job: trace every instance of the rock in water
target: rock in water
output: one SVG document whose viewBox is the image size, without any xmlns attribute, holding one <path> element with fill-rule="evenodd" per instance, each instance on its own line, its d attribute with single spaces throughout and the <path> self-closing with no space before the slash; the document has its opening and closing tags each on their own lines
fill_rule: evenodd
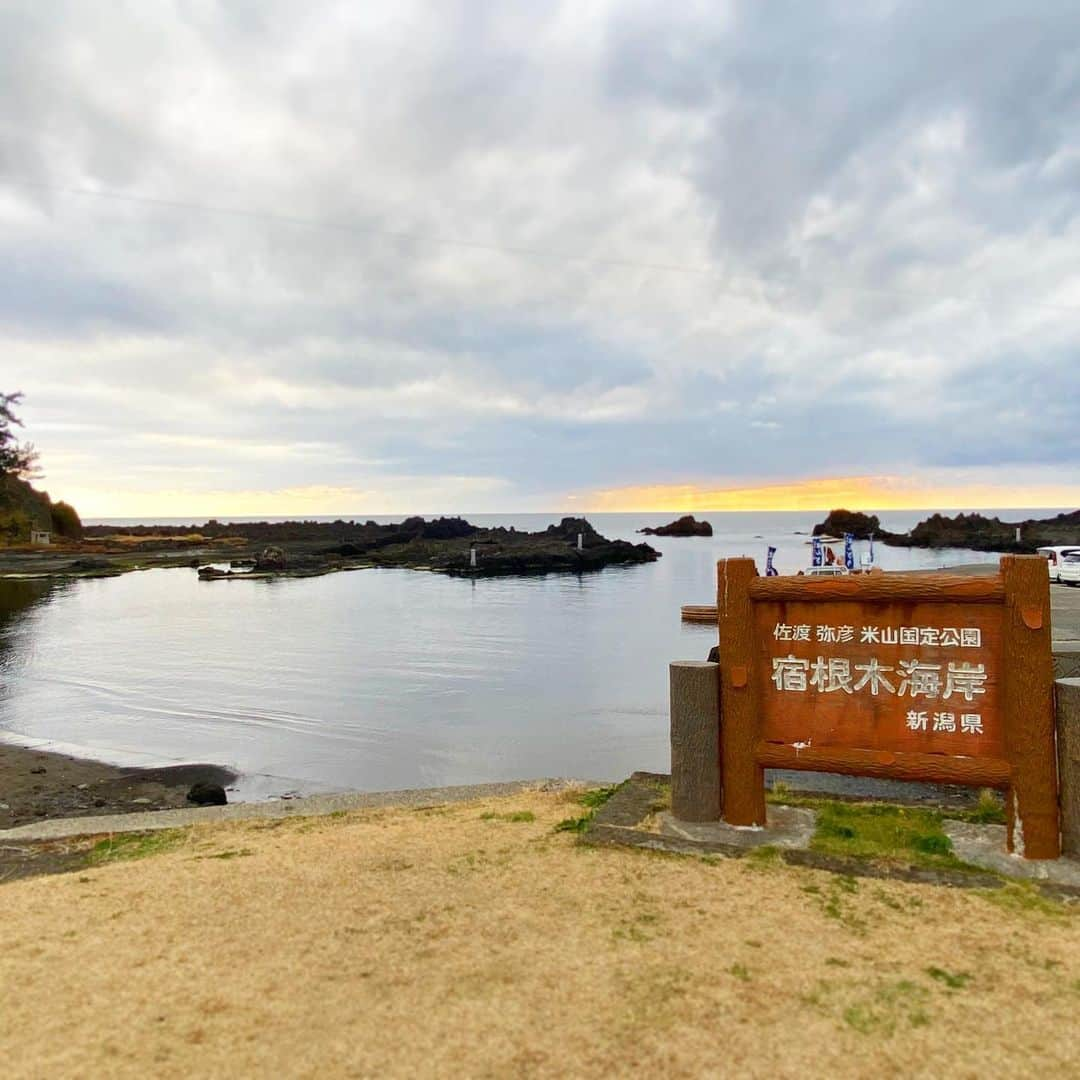
<svg viewBox="0 0 1080 1080">
<path fill-rule="evenodd" d="M 699 522 L 691 515 L 686 515 L 667 525 L 654 528 L 648 527 L 639 530 L 641 534 L 663 536 L 712 536 L 713 532 L 711 524 L 705 521 Z"/>
<path fill-rule="evenodd" d="M 189 802 L 200 806 L 227 805 L 227 797 L 224 788 L 216 784 L 199 782 L 192 785 L 186 797 Z"/>
</svg>

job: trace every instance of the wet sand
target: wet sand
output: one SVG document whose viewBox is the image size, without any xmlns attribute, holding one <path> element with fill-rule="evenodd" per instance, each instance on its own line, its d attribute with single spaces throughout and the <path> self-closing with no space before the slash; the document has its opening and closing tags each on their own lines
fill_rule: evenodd
<svg viewBox="0 0 1080 1080">
<path fill-rule="evenodd" d="M 210 764 L 191 764 L 154 768 L 120 767 L 15 744 L 0 744 L 0 830 L 49 818 L 123 813 L 188 806 L 186 795 L 192 784 L 201 781 L 227 787 L 236 777 L 230 770 Z"/>
</svg>

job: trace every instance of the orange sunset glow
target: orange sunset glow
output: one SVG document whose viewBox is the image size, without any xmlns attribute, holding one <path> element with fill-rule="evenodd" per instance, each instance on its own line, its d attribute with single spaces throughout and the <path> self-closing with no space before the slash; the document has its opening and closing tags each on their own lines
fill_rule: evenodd
<svg viewBox="0 0 1080 1080">
<path fill-rule="evenodd" d="M 678 512 L 713 511 L 779 511 L 824 510 L 841 506 L 851 509 L 903 510 L 935 508 L 976 510 L 1009 507 L 1064 507 L 1080 504 L 1080 485 L 1058 484 L 1027 485 L 957 484 L 924 484 L 893 476 L 816 478 L 783 483 L 733 487 L 713 487 L 691 484 L 629 486 L 597 491 L 574 501 L 595 511 L 616 512 L 648 510 Z"/>
</svg>

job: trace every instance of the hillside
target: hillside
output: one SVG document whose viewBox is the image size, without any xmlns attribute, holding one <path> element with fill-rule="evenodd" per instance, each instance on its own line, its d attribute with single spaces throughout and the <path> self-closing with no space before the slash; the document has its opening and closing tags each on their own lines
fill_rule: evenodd
<svg viewBox="0 0 1080 1080">
<path fill-rule="evenodd" d="M 42 529 L 53 533 L 58 536 L 75 539 L 81 536 L 82 528 L 78 515 L 72 507 L 62 502 L 53 503 L 47 493 L 37 490 L 28 483 L 9 475 L 0 474 L 0 545 L 16 545 L 28 543 L 31 529 Z"/>
</svg>

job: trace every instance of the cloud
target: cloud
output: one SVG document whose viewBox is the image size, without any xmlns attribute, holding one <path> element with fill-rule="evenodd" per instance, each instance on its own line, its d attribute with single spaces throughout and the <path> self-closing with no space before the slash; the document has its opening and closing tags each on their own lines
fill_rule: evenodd
<svg viewBox="0 0 1080 1080">
<path fill-rule="evenodd" d="M 770 487 L 823 476 L 959 475 L 980 465 L 1027 477 L 1072 466 L 1080 449 L 1080 268 L 1080 12 L 1050 1 L 950 9 L 928 4 L 498 4 L 180 4 L 109 13 L 60 0 L 48 9 L 17 3 L 0 12 L 0 387 L 27 392 L 26 418 L 55 492 L 81 492 L 100 515 L 147 492 L 291 491 L 321 486 L 338 491 L 438 491 L 441 476 L 481 477 L 504 509 L 531 509 L 558 493 Z"/>
</svg>

